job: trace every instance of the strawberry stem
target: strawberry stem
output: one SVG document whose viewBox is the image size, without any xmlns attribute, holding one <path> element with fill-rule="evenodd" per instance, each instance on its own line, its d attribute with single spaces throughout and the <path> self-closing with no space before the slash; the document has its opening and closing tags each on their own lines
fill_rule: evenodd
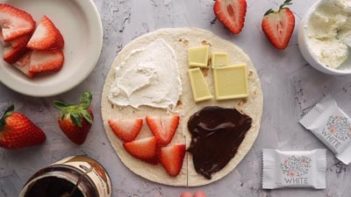
<svg viewBox="0 0 351 197">
<path fill-rule="evenodd" d="M 0 112 L 0 131 L 5 125 L 5 120 L 8 116 L 12 115 L 11 114 L 14 110 L 14 105 L 10 105 L 10 106 L 6 108 L 2 114 Z"/>
<path fill-rule="evenodd" d="M 266 12 L 264 15 L 264 16 L 268 15 L 272 13 L 278 12 L 282 9 L 289 5 L 292 5 L 292 0 L 286 0 L 283 2 L 284 3 L 279 6 L 279 10 L 275 11 L 272 9 L 270 9 L 267 11 Z"/>
<path fill-rule="evenodd" d="M 85 119 L 88 123 L 92 124 L 93 120 L 93 119 L 88 109 L 89 109 L 92 100 L 92 96 L 91 92 L 87 91 L 83 92 L 80 98 L 80 103 L 78 104 L 67 104 L 61 101 L 54 101 L 54 105 L 61 113 L 61 119 L 70 118 L 75 125 L 79 127 L 82 127 L 82 119 Z"/>
<path fill-rule="evenodd" d="M 280 4 L 279 10 L 283 9 L 285 6 L 292 5 L 292 0 L 285 0 L 283 4 L 281 6 Z"/>
</svg>

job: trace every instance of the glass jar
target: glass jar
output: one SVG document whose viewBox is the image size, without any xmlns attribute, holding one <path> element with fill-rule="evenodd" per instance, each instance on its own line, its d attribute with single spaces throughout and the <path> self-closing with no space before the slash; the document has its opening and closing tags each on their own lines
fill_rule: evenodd
<svg viewBox="0 0 351 197">
<path fill-rule="evenodd" d="M 64 159 L 38 171 L 28 181 L 23 188 L 19 196 L 22 197 L 95 197 L 110 197 L 112 191 L 110 179 L 105 169 L 95 160 L 85 156 L 73 156 Z"/>
</svg>

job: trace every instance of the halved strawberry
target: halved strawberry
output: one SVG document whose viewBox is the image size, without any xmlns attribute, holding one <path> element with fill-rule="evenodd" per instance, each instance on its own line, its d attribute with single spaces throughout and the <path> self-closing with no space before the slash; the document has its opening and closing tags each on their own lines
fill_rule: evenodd
<svg viewBox="0 0 351 197">
<path fill-rule="evenodd" d="M 179 173 L 182 167 L 185 154 L 185 145 L 183 144 L 175 144 L 177 145 L 172 145 L 165 147 L 161 148 L 159 158 L 161 163 L 167 172 L 170 176 L 177 176 Z"/>
<path fill-rule="evenodd" d="M 35 50 L 41 50 L 58 49 L 62 49 L 64 45 L 64 40 L 62 35 L 60 32 L 51 20 L 46 16 L 44 16 L 38 26 L 34 32 L 32 37 L 29 41 L 27 45 L 27 47 L 32 49 Z"/>
<path fill-rule="evenodd" d="M 59 71 L 62 67 L 64 62 L 64 56 L 62 50 L 39 51 L 33 51 L 33 50 L 26 53 L 15 63 L 15 67 L 19 69 L 27 75 L 27 76 L 32 77 L 35 75 L 45 73 L 55 72 Z M 25 70 L 22 69 L 25 68 Z M 29 73 L 26 72 L 28 71 Z"/>
<path fill-rule="evenodd" d="M 148 116 L 146 117 L 146 121 L 151 131 L 156 138 L 159 144 L 159 145 L 163 146 L 169 144 L 171 141 L 178 127 L 179 123 L 179 119 L 180 119 L 178 115 L 175 115 L 171 116 L 160 117 L 152 116 Z"/>
<path fill-rule="evenodd" d="M 137 158 L 150 163 L 155 164 L 157 163 L 157 142 L 156 137 L 147 137 L 149 138 L 145 138 L 124 143 L 123 145 L 126 151 L 132 155 L 133 156 Z"/>
<path fill-rule="evenodd" d="M 285 2 L 280 6 L 278 11 L 275 11 L 271 9 L 266 12 L 262 21 L 262 28 L 267 38 L 275 48 L 280 49 L 284 49 L 287 47 L 294 30 L 295 24 L 295 17 L 293 13 L 290 9 L 284 6 L 291 5 L 291 0 L 285 0 Z"/>
<path fill-rule="evenodd" d="M 32 33 L 34 30 L 35 26 L 35 22 L 30 14 L 29 14 L 23 10 L 19 9 L 7 4 L 1 3 L 0 4 L 0 24 L 2 36 L 5 41 L 9 41 L 19 37 L 23 35 Z"/>
<path fill-rule="evenodd" d="M 138 135 L 140 132 L 143 125 L 143 119 L 112 119 L 108 120 L 108 123 L 115 135 L 121 139 L 122 141 L 127 142 L 133 141 Z"/>
<path fill-rule="evenodd" d="M 24 35 L 6 43 L 7 46 L 4 48 L 3 59 L 10 64 L 11 64 L 15 63 L 18 59 L 22 57 L 24 53 L 28 50 L 26 46 L 27 43 L 31 36 L 30 34 L 25 34 L 27 35 Z"/>
<path fill-rule="evenodd" d="M 239 34 L 242 30 L 244 26 L 247 8 L 247 4 L 246 0 L 216 0 L 214 6 L 214 12 L 220 22 L 222 22 L 225 27 L 235 34 Z"/>
</svg>

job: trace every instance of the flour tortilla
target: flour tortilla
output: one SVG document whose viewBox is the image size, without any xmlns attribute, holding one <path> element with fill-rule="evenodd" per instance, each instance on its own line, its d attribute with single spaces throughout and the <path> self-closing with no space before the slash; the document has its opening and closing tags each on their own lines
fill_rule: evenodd
<svg viewBox="0 0 351 197">
<path fill-rule="evenodd" d="M 261 117 L 263 109 L 263 97 L 260 82 L 256 71 L 249 57 L 238 47 L 232 43 L 222 39 L 210 32 L 201 29 L 193 28 L 172 28 L 168 29 L 162 29 L 149 33 L 137 38 L 124 47 L 115 59 L 107 76 L 103 90 L 101 102 L 101 109 L 104 126 L 108 137 L 114 149 L 125 166 L 136 174 L 151 181 L 167 185 L 176 186 L 198 186 L 205 185 L 218 180 L 230 173 L 244 157 L 248 152 L 253 144 L 259 132 Z M 112 118 L 122 118 L 120 119 L 143 117 L 147 115 L 168 115 L 174 113 L 178 113 L 181 118 L 180 124 L 176 134 L 170 144 L 185 143 L 189 148 L 191 136 L 187 128 L 187 122 L 190 116 L 205 106 L 218 106 L 231 108 L 235 107 L 238 110 L 250 116 L 253 120 L 251 129 L 247 133 L 234 158 L 220 171 L 213 174 L 212 179 L 208 180 L 196 172 L 194 168 L 191 154 L 187 152 L 184 161 L 182 169 L 180 173 L 177 177 L 169 177 L 160 164 L 156 165 L 152 165 L 134 158 L 125 151 L 122 143 L 112 132 L 108 125 L 107 121 Z M 143 107 L 136 109 L 129 107 L 121 107 L 112 105 L 108 100 L 108 95 L 111 85 L 115 79 L 115 67 L 132 51 L 138 48 L 144 47 L 153 41 L 162 38 L 175 50 L 179 67 L 182 83 L 183 90 L 179 104 L 174 112 L 168 112 L 164 110 L 147 107 Z M 198 103 L 193 101 L 191 88 L 187 72 L 188 68 L 187 59 L 187 49 L 190 47 L 196 47 L 204 44 L 211 45 L 210 49 L 215 52 L 224 52 L 228 53 L 231 64 L 238 64 L 243 63 L 248 66 L 249 74 L 249 98 L 242 100 L 232 100 L 219 102 L 214 100 Z M 214 96 L 214 86 L 211 69 L 205 75 L 211 91 Z M 145 123 L 143 129 L 137 139 L 152 135 Z"/>
</svg>

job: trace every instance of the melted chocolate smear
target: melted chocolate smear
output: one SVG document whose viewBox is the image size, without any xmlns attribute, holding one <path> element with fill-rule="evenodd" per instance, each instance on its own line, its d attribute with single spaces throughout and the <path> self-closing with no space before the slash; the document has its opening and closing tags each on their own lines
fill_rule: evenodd
<svg viewBox="0 0 351 197">
<path fill-rule="evenodd" d="M 246 134 L 251 127 L 252 119 L 248 116 L 239 112 L 235 109 L 216 107 L 215 105 L 210 107 L 206 107 L 191 116 L 188 122 L 188 130 L 190 131 L 192 138 L 190 146 L 188 150 L 193 156 L 193 161 L 196 172 L 211 180 L 211 174 L 221 170 L 235 155 Z"/>
</svg>

